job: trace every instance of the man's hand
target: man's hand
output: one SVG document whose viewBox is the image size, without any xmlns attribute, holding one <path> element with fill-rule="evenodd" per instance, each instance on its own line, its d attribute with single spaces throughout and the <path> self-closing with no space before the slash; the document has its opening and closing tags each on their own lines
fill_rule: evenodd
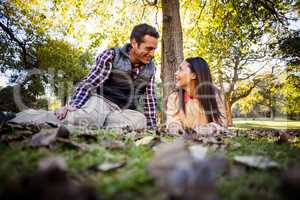
<svg viewBox="0 0 300 200">
<path fill-rule="evenodd" d="M 63 120 L 66 116 L 68 111 L 72 112 L 73 111 L 77 110 L 77 108 L 70 106 L 65 106 L 60 108 L 59 108 L 54 111 L 54 113 L 59 120 Z"/>
</svg>

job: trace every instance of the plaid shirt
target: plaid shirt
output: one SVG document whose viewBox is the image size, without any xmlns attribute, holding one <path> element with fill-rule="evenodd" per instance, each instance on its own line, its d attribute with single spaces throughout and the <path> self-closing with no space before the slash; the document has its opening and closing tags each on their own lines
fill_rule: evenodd
<svg viewBox="0 0 300 200">
<path fill-rule="evenodd" d="M 90 96 L 92 90 L 97 87 L 101 86 L 108 78 L 111 72 L 112 68 L 112 64 L 114 56 L 113 50 L 107 49 L 98 56 L 96 60 L 96 65 L 91 71 L 79 84 L 76 89 L 70 102 L 70 105 L 77 108 L 81 108 L 86 102 Z M 151 79 L 146 88 L 144 95 L 144 113 L 147 119 L 147 124 L 148 128 L 156 128 L 156 106 L 155 81 L 155 76 L 153 75 Z M 133 70 L 135 77 L 139 74 L 139 70 L 135 69 L 137 70 Z"/>
</svg>

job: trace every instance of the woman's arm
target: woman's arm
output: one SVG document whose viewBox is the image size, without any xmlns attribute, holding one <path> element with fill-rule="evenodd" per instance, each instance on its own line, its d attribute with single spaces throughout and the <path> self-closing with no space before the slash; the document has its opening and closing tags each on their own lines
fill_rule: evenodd
<svg viewBox="0 0 300 200">
<path fill-rule="evenodd" d="M 167 110 L 166 114 L 167 118 L 166 122 L 167 128 L 169 133 L 177 135 L 180 131 L 183 131 L 182 124 L 179 115 L 179 105 L 178 96 L 175 92 L 170 95 L 169 96 L 167 102 Z"/>
</svg>

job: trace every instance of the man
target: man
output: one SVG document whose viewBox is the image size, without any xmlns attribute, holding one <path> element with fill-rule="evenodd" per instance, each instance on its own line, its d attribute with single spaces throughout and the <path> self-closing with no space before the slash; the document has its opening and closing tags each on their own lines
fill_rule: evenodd
<svg viewBox="0 0 300 200">
<path fill-rule="evenodd" d="M 126 44 L 121 48 L 107 49 L 98 56 L 96 60 L 96 65 L 87 76 L 80 83 L 77 87 L 71 100 L 68 105 L 58 109 L 54 113 L 59 120 L 65 120 L 71 123 L 78 124 L 86 123 L 95 125 L 99 127 L 114 128 L 118 128 L 128 126 L 134 128 L 145 128 L 147 123 L 148 128 L 156 128 L 156 106 L 155 83 L 155 66 L 152 60 L 157 46 L 159 35 L 155 28 L 146 24 L 139 24 L 133 28 L 130 38 L 130 44 Z M 144 95 L 144 115 L 136 111 L 138 99 Z M 93 89 L 97 89 L 97 95 L 91 95 Z"/>
</svg>

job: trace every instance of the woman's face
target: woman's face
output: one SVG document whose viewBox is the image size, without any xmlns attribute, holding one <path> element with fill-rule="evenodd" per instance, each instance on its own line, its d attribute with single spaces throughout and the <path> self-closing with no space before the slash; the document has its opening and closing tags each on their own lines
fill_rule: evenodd
<svg viewBox="0 0 300 200">
<path fill-rule="evenodd" d="M 192 73 L 190 68 L 189 67 L 189 63 L 188 63 L 185 61 L 183 61 L 179 66 L 178 70 L 175 73 L 176 82 L 176 86 L 182 88 L 186 88 L 190 86 L 193 80 L 196 80 L 196 76 L 195 73 Z"/>
</svg>

